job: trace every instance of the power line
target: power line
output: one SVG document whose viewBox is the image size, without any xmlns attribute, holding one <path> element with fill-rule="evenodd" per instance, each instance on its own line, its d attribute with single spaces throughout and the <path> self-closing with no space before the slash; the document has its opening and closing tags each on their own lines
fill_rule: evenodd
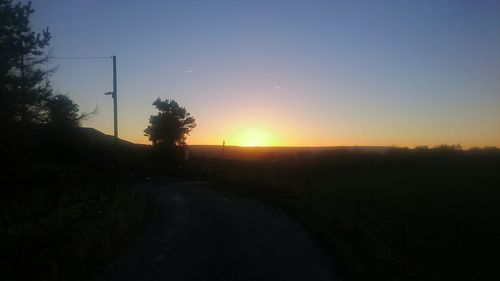
<svg viewBox="0 0 500 281">
<path fill-rule="evenodd" d="M 57 56 L 55 57 L 49 57 L 52 59 L 110 59 L 113 57 L 111 56 L 105 56 L 107 57 L 101 56 L 63 56 L 59 57 Z"/>
</svg>

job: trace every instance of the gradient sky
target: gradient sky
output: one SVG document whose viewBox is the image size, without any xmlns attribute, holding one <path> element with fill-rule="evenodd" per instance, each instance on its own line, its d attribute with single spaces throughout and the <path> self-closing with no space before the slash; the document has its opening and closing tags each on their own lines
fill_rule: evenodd
<svg viewBox="0 0 500 281">
<path fill-rule="evenodd" d="M 241 0 L 223 1 L 169 1 L 35 0 L 33 26 L 38 30 L 49 25 L 53 38 L 51 46 L 54 56 L 118 56 L 119 136 L 134 142 L 147 143 L 142 131 L 147 126 L 149 115 L 155 113 L 152 103 L 157 97 L 174 99 L 195 116 L 198 125 L 187 140 L 191 144 L 221 144 L 223 139 L 229 145 L 394 145 L 401 146 L 459 144 L 466 147 L 492 145 L 500 146 L 500 1 L 461 0 L 443 1 L 335 1 L 289 0 L 245 1 Z M 81 109 L 89 111 L 97 104 L 100 112 L 84 125 L 112 134 L 112 100 L 102 94 L 112 89 L 112 60 L 52 60 L 59 68 L 52 80 L 59 93 L 66 93 L 78 103 Z"/>
</svg>

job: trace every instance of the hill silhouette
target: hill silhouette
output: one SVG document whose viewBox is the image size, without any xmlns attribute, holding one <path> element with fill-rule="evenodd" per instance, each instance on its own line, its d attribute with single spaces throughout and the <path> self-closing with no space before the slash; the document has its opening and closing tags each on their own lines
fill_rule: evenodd
<svg viewBox="0 0 500 281">
<path fill-rule="evenodd" d="M 82 127 L 80 128 L 76 128 L 80 131 L 81 137 L 85 138 L 87 142 L 91 144 L 103 146 L 113 146 L 114 144 L 114 136 L 110 135 L 108 135 L 94 128 L 86 127 Z M 136 144 L 119 138 L 119 145 L 122 146 L 132 147 L 135 146 L 146 146 L 144 145 Z"/>
</svg>

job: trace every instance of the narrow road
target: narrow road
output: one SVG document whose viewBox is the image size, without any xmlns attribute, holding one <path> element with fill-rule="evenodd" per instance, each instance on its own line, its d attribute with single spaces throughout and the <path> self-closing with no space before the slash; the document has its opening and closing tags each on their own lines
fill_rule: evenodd
<svg viewBox="0 0 500 281">
<path fill-rule="evenodd" d="M 259 281 L 266 280 L 281 281 L 302 280 L 306 281 L 325 280 L 338 280 L 331 269 L 331 262 L 311 241 L 305 230 L 281 211 L 253 200 L 203 188 L 202 183 L 188 182 L 141 184 L 141 188 L 158 203 L 158 211 L 153 222 L 143 235 L 128 248 L 125 253 L 112 263 L 100 279 L 113 281 L 132 280 L 136 281 L 163 280 L 175 281 L 186 280 L 194 281 L 198 280 L 223 281 L 252 280 Z"/>
</svg>

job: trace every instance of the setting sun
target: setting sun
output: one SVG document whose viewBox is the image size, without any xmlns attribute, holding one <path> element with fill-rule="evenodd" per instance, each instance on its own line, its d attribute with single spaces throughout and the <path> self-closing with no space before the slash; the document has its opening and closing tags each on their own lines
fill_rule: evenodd
<svg viewBox="0 0 500 281">
<path fill-rule="evenodd" d="M 253 147 L 256 146 L 269 146 L 273 144 L 272 136 L 266 131 L 261 129 L 254 128 L 248 129 L 242 131 L 237 134 L 232 142 L 236 145 L 241 146 Z"/>
</svg>

